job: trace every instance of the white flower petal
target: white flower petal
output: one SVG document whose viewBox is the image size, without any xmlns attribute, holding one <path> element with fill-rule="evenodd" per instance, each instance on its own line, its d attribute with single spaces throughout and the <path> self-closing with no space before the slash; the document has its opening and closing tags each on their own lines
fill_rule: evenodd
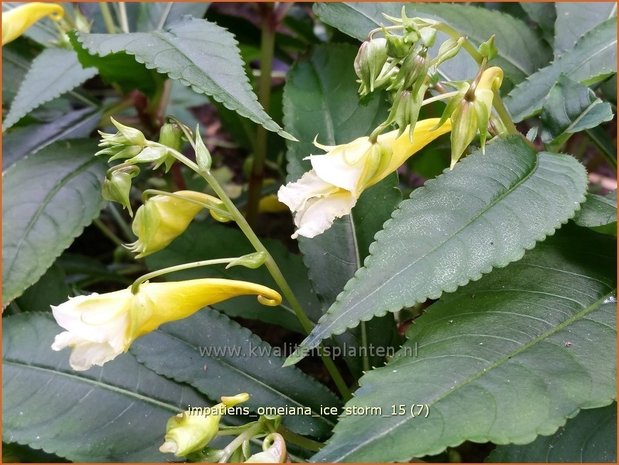
<svg viewBox="0 0 619 465">
<path fill-rule="evenodd" d="M 101 343 L 83 342 L 74 346 L 69 361 L 72 368 L 77 371 L 86 371 L 94 365 L 101 366 L 121 354 L 124 351 L 116 349 L 107 343 Z"/>
<path fill-rule="evenodd" d="M 372 145 L 367 138 L 360 138 L 348 144 L 338 146 L 326 155 L 313 155 L 309 157 L 313 168 L 319 178 L 333 185 L 357 194 L 360 188 L 361 178 L 364 171 L 365 156 L 369 151 Z"/>
<path fill-rule="evenodd" d="M 350 213 L 356 203 L 357 199 L 351 192 L 341 190 L 340 192 L 328 196 L 311 199 L 306 205 L 305 210 L 299 211 L 295 218 L 295 223 L 298 229 L 293 235 L 292 238 L 300 236 L 311 238 L 320 234 L 329 229 L 335 219 Z"/>
<path fill-rule="evenodd" d="M 295 212 L 303 209 L 306 202 L 313 197 L 324 196 L 337 191 L 337 187 L 330 184 L 319 178 L 313 170 L 306 173 L 298 180 L 281 187 L 278 192 L 278 197 L 279 201 L 287 205 L 291 211 Z"/>
</svg>

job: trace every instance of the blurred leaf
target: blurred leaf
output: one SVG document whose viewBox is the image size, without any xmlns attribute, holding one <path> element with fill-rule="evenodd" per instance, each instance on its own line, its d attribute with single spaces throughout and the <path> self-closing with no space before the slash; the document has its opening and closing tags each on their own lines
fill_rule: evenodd
<svg viewBox="0 0 619 465">
<path fill-rule="evenodd" d="M 490 455 L 487 460 L 491 462 L 507 462 L 512 463 L 543 462 L 552 463 L 569 462 L 576 463 L 617 462 L 617 405 L 614 403 L 606 407 L 594 409 L 582 410 L 575 418 L 571 419 L 552 436 L 541 436 L 532 443 L 525 445 L 512 445 L 498 446 Z"/>
<path fill-rule="evenodd" d="M 500 444 L 532 442 L 538 435 L 551 435 L 580 409 L 608 406 L 616 396 L 616 306 L 615 291 L 616 246 L 614 239 L 579 227 L 566 227 L 527 253 L 523 259 L 443 297 L 416 320 L 407 333 L 408 340 L 392 362 L 361 377 L 359 389 L 345 407 L 359 411 L 371 407 L 382 409 L 382 414 L 342 416 L 329 443 L 310 461 L 321 462 L 371 462 L 408 461 L 413 457 L 436 454 L 465 440 Z M 405 414 L 393 414 L 393 406 L 404 405 Z M 421 411 L 417 406 L 412 417 L 410 405 L 422 405 Z"/>
<path fill-rule="evenodd" d="M 407 17 L 421 16 L 445 22 L 478 45 L 495 35 L 495 42 L 500 54 L 492 63 L 503 68 L 506 74 L 513 82 L 518 82 L 548 62 L 551 56 L 550 49 L 530 28 L 526 23 L 503 13 L 467 5 L 445 4 L 393 3 L 315 3 L 314 10 L 321 20 L 347 34 L 364 41 L 370 30 L 390 23 L 382 13 L 400 18 L 402 6 L 406 7 Z M 453 74 L 451 67 L 456 63 L 452 60 L 443 64 L 441 68 L 449 75 Z"/>
<path fill-rule="evenodd" d="M 141 32 L 148 32 L 165 28 L 181 20 L 187 15 L 198 19 L 203 18 L 210 4 L 209 2 L 141 2 L 139 5 L 139 13 L 137 21 L 137 30 Z"/>
<path fill-rule="evenodd" d="M 585 201 L 573 220 L 577 225 L 590 228 L 601 233 L 613 235 L 617 236 L 617 213 L 616 202 L 617 204 L 616 190 L 604 196 L 588 193 Z"/>
<path fill-rule="evenodd" d="M 154 270 L 197 260 L 241 256 L 255 251 L 239 230 L 208 221 L 194 221 L 187 231 L 165 249 L 145 258 L 148 269 Z M 309 317 L 315 321 L 321 316 L 320 305 L 307 280 L 307 272 L 299 255 L 290 254 L 279 241 L 266 239 L 263 242 L 282 271 Z M 303 332 L 290 306 L 285 302 L 279 307 L 266 307 L 258 303 L 254 297 L 240 297 L 236 299 L 215 304 L 213 307 L 231 316 L 237 316 L 269 322 L 299 332 Z M 201 277 L 216 277 L 254 282 L 278 289 L 265 267 L 254 270 L 242 267 L 234 267 L 227 269 L 222 266 L 213 266 L 188 270 L 166 275 L 166 279 L 189 279 Z"/>
<path fill-rule="evenodd" d="M 27 154 L 36 152 L 59 140 L 88 137 L 98 124 L 102 113 L 100 109 L 95 107 L 88 107 L 72 111 L 48 123 L 34 124 L 22 127 L 17 127 L 3 135 L 2 144 L 2 169 L 5 170 Z"/>
<path fill-rule="evenodd" d="M 97 150 L 95 141 L 78 139 L 70 141 L 57 142 L 36 153 L 20 160 L 3 173 L 3 247 L 3 304 L 7 304 L 40 278 L 61 252 L 71 244 L 73 240 L 98 214 L 102 205 L 100 190 L 106 166 L 104 161 L 94 158 L 93 153 Z"/>
<path fill-rule="evenodd" d="M 4 112 L 14 98 L 18 91 L 21 83 L 25 77 L 31 64 L 30 60 L 15 51 L 15 41 L 2 47 L 2 97 Z"/>
<path fill-rule="evenodd" d="M 212 406 L 191 387 L 173 382 L 140 365 L 131 354 L 123 354 L 103 368 L 96 368 L 83 372 L 74 372 L 68 365 L 68 351 L 55 352 L 50 349 L 54 336 L 62 330 L 49 314 L 27 313 L 3 318 L 3 441 L 18 443 L 59 455 L 75 462 L 109 461 L 114 462 L 165 462 L 169 457 L 159 452 L 158 447 L 162 442 L 168 418 L 189 406 Z"/>
<path fill-rule="evenodd" d="M 3 131 L 5 131 L 27 114 L 41 105 L 77 87 L 98 73 L 95 68 L 83 68 L 74 51 L 60 48 L 49 48 L 42 51 L 33 61 L 21 84 L 18 92 L 12 102 L 10 110 L 3 122 Z"/>
<path fill-rule="evenodd" d="M 532 74 L 524 81 L 516 86 L 505 98 L 505 103 L 516 123 L 539 113 L 548 94 L 562 74 L 579 83 L 589 85 L 602 81 L 616 72 L 616 47 L 617 43 L 616 26 L 616 17 L 604 22 L 583 36 L 572 49 L 566 52 L 548 66 Z"/>
<path fill-rule="evenodd" d="M 545 40 L 552 46 L 554 42 L 554 33 L 556 17 L 556 11 L 555 7 L 556 3 L 552 2 L 520 2 L 519 4 L 533 22 L 537 23 L 541 30 Z"/>
<path fill-rule="evenodd" d="M 77 34 L 77 40 L 90 54 L 102 57 L 119 52 L 123 52 L 134 56 L 136 60 L 181 83 L 192 88 L 196 92 L 208 95 L 246 117 L 283 137 L 290 137 L 271 118 L 261 107 L 245 73 L 234 36 L 226 30 L 217 25 L 201 19 L 185 18 L 162 32 L 119 34 Z"/>
<path fill-rule="evenodd" d="M 567 50 L 571 49 L 582 36 L 606 20 L 616 15 L 616 2 L 572 2 L 568 3 L 560 2 L 556 2 L 556 17 L 554 47 L 554 54 L 556 58 L 563 54 Z"/>
<path fill-rule="evenodd" d="M 602 123 L 613 119 L 613 113 L 610 104 L 596 97 L 592 90 L 587 87 L 577 83 L 562 74 L 547 96 L 543 106 L 542 121 L 544 125 L 541 136 L 543 141 L 551 147 L 560 147 L 570 138 L 572 134 L 596 127 Z"/>
<path fill-rule="evenodd" d="M 584 200 L 587 182 L 585 168 L 571 156 L 543 152 L 538 154 L 518 136 L 511 136 L 487 145 L 484 155 L 479 150 L 412 193 L 409 199 L 402 202 L 377 237 L 363 266 L 350 281 L 298 350 L 312 349 L 323 339 L 342 332 L 374 317 L 397 311 L 441 296 L 480 278 L 484 274 L 518 260 L 539 241 L 543 240 L 571 218 Z"/>
<path fill-rule="evenodd" d="M 289 74 L 284 94 L 285 128 L 299 138 L 300 142 L 288 144 L 288 181 L 294 181 L 310 168 L 309 162 L 303 159 L 313 153 L 322 153 L 313 144 L 314 136 L 321 144 L 332 145 L 349 142 L 358 137 L 367 135 L 387 117 L 387 106 L 383 95 L 373 95 L 363 106 L 359 103 L 353 65 L 356 49 L 353 45 L 333 45 L 317 47 L 309 59 L 296 64 Z M 382 227 L 401 198 L 397 185 L 397 175 L 392 175 L 363 194 L 351 214 L 335 221 L 332 227 L 317 237 L 310 239 L 299 237 L 298 242 L 305 263 L 309 270 L 309 278 L 325 309 L 333 302 L 346 283 L 362 265 L 374 236 Z M 386 346 L 392 339 L 393 317 L 369 323 L 370 342 L 377 346 Z M 348 361 L 352 369 L 360 373 L 362 360 L 358 358 Z M 358 334 L 351 333 L 348 337 L 349 344 L 359 345 L 360 341 Z M 371 364 L 380 364 L 382 360 L 374 359 Z"/>
<path fill-rule="evenodd" d="M 321 406 L 340 406 L 339 399 L 324 386 L 297 369 L 282 368 L 284 358 L 276 354 L 284 353 L 280 348 L 272 347 L 248 330 L 219 312 L 207 308 L 188 318 L 168 324 L 135 342 L 131 349 L 139 361 L 157 373 L 182 383 L 187 383 L 212 399 L 231 394 L 231 385 L 235 392 L 247 392 L 252 397 L 242 406 L 247 406 L 254 413 L 261 408 L 267 407 L 311 408 L 312 415 L 283 415 L 283 425 L 299 434 L 321 437 L 328 436 L 335 423 L 335 418 L 323 416 Z M 265 312 L 269 311 L 269 307 L 264 307 Z"/>
</svg>

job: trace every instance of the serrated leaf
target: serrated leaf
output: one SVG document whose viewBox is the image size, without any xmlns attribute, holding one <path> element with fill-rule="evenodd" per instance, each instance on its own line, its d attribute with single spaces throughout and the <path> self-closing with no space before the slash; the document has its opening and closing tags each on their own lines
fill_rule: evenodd
<svg viewBox="0 0 619 465">
<path fill-rule="evenodd" d="M 88 137 L 97 126 L 102 113 L 100 108 L 88 107 L 72 111 L 48 123 L 34 124 L 22 127 L 16 127 L 2 136 L 2 169 L 5 170 L 20 159 L 30 153 L 35 153 L 53 143 L 57 141 L 62 140 Z"/>
<path fill-rule="evenodd" d="M 28 59 L 17 52 L 14 43 L 11 43 L 2 47 L 2 91 L 3 107 L 7 108 L 19 90 L 19 86 L 23 80 L 29 68 L 31 63 Z"/>
<path fill-rule="evenodd" d="M 505 97 L 504 101 L 510 112 L 514 121 L 518 122 L 535 115 L 541 110 L 544 100 L 561 75 L 564 74 L 571 79 L 582 84 L 589 85 L 599 82 L 603 80 L 616 72 L 616 48 L 617 44 L 616 25 L 616 17 L 602 23 L 582 37 L 573 48 L 563 54 L 551 64 L 529 76 L 526 80 L 519 84 Z"/>
<path fill-rule="evenodd" d="M 82 372 L 75 372 L 69 367 L 67 352 L 53 352 L 50 346 L 61 329 L 49 314 L 31 313 L 3 318 L 3 441 L 15 442 L 56 454 L 76 462 L 98 461 L 127 462 L 147 461 L 164 462 L 169 457 L 158 452 L 168 418 L 191 405 L 197 406 L 212 405 L 190 388 L 170 381 L 139 364 L 131 354 L 122 355 L 102 368 L 97 368 Z"/>
<path fill-rule="evenodd" d="M 182 383 L 187 383 L 212 399 L 218 399 L 224 395 L 230 395 L 231 386 L 238 392 L 247 392 L 252 397 L 244 404 L 254 413 L 265 407 L 277 407 L 312 410 L 310 415 L 285 415 L 282 422 L 285 426 L 299 434 L 324 437 L 329 434 L 335 423 L 335 419 L 322 415 L 321 406 L 340 406 L 340 400 L 324 386 L 297 369 L 281 368 L 284 360 L 279 354 L 285 353 L 279 348 L 274 348 L 249 331 L 219 312 L 207 308 L 189 318 L 169 324 L 135 342 L 130 350 L 138 360 L 157 373 Z"/>
<path fill-rule="evenodd" d="M 614 191 L 605 196 L 588 193 L 586 200 L 583 204 L 581 209 L 576 215 L 573 220 L 577 225 L 590 228 L 601 233 L 615 235 L 617 234 L 617 210 L 616 206 L 617 202 L 616 191 Z"/>
<path fill-rule="evenodd" d="M 510 79 L 517 82 L 547 63 L 551 56 L 550 50 L 530 28 L 526 23 L 506 14 L 468 5 L 436 4 L 402 3 L 332 3 L 319 3 L 315 5 L 315 11 L 321 20 L 360 40 L 364 40 L 371 29 L 390 24 L 384 17 L 383 13 L 400 18 L 402 6 L 406 7 L 407 17 L 421 16 L 445 22 L 478 45 L 495 35 L 495 42 L 500 54 L 492 63 L 502 67 Z M 450 76 L 450 68 L 454 62 L 447 61 L 442 66 Z"/>
<path fill-rule="evenodd" d="M 185 18 L 163 31 L 155 31 L 148 33 L 110 34 L 76 34 L 77 39 L 90 54 L 101 56 L 122 52 L 133 55 L 137 61 L 191 88 L 196 92 L 208 95 L 245 117 L 286 138 L 291 138 L 262 108 L 248 81 L 234 36 L 226 30 L 205 20 L 192 18 Z"/>
<path fill-rule="evenodd" d="M 360 388 L 345 408 L 382 407 L 382 415 L 348 415 L 340 420 L 330 441 L 312 460 L 329 462 L 365 461 L 370 462 L 407 461 L 412 457 L 436 454 L 463 441 L 525 444 L 534 440 L 536 436 L 552 434 L 581 409 L 608 406 L 616 395 L 616 372 L 615 245 L 613 239 L 581 228 L 567 227 L 525 255 L 523 259 L 443 298 L 414 322 L 407 334 L 408 341 L 388 366 L 371 371 L 360 380 Z M 423 406 L 422 415 L 411 417 L 409 407 L 414 404 Z M 392 415 L 392 405 L 405 405 L 406 415 Z"/>
<path fill-rule="evenodd" d="M 312 144 L 315 137 L 321 144 L 332 145 L 350 142 L 356 138 L 367 135 L 387 117 L 386 99 L 381 95 L 373 95 L 362 106 L 359 102 L 353 64 L 357 48 L 347 45 L 331 45 L 327 47 L 317 47 L 308 60 L 298 62 L 288 75 L 284 96 L 284 128 L 299 138 L 299 143 L 288 143 L 287 160 L 288 181 L 294 181 L 310 168 L 309 162 L 303 159 L 311 154 L 323 153 Z M 389 177 L 363 194 L 351 214 L 335 221 L 332 227 L 322 234 L 311 239 L 301 237 L 297 240 L 313 287 L 326 310 L 361 265 L 376 232 L 380 230 L 401 198 L 401 194 L 397 188 L 397 175 Z M 368 333 L 372 336 L 370 342 L 383 347 L 391 337 L 389 327 L 394 325 L 392 319 L 382 322 L 374 322 Z M 351 368 L 360 374 L 362 360 L 358 358 L 349 361 Z M 355 335 L 348 335 L 348 344 L 360 344 Z M 379 360 L 371 360 L 377 365 Z"/>
<path fill-rule="evenodd" d="M 537 462 L 558 463 L 562 462 L 585 463 L 603 462 L 616 463 L 617 433 L 617 405 L 614 403 L 609 406 L 601 408 L 583 410 L 574 418 L 570 420 L 552 436 L 541 436 L 530 444 L 498 446 L 490 455 L 486 461 L 493 462 L 505 462 L 514 463 Z"/>
<path fill-rule="evenodd" d="M 613 16 L 616 16 L 616 2 L 572 2 L 568 3 L 558 2 L 555 4 L 556 10 L 556 16 L 554 46 L 554 52 L 555 58 L 572 48 L 576 43 L 578 39 L 601 23 Z"/>
<path fill-rule="evenodd" d="M 451 292 L 497 267 L 502 267 L 521 258 L 525 252 L 573 217 L 585 195 L 587 182 L 585 168 L 571 156 L 544 152 L 537 154 L 520 136 L 511 136 L 487 146 L 485 155 L 478 151 L 412 193 L 409 199 L 402 202 L 377 237 L 363 266 L 347 284 L 337 300 L 302 344 L 300 350 L 314 347 L 323 339 L 369 319 L 432 299 L 438 299 L 443 292 Z"/>
<path fill-rule="evenodd" d="M 155 270 L 196 260 L 240 256 L 253 252 L 254 250 L 241 232 L 237 229 L 210 222 L 194 221 L 184 234 L 163 250 L 146 258 L 148 269 Z M 293 290 L 309 317 L 315 321 L 321 316 L 320 305 L 307 280 L 307 273 L 300 257 L 287 251 L 280 242 L 268 239 L 263 241 L 291 285 Z M 281 326 L 302 333 L 303 331 L 287 301 L 280 306 L 272 308 L 263 306 L 253 297 L 240 297 L 234 300 L 218 303 L 213 307 L 231 316 L 256 319 Z M 234 267 L 227 269 L 222 265 L 187 270 L 173 274 L 165 275 L 167 279 L 175 280 L 182 279 L 192 279 L 202 277 L 217 277 L 255 282 L 276 289 L 276 285 L 265 267 L 253 270 L 242 267 Z"/>
<path fill-rule="evenodd" d="M 95 141 L 78 139 L 55 143 L 36 153 L 20 160 L 3 173 L 3 209 L 2 216 L 4 227 L 2 231 L 3 243 L 3 305 L 7 304 L 40 278 L 46 270 L 62 252 L 98 214 L 102 205 L 101 186 L 106 167 L 105 162 L 91 155 L 97 150 Z"/>
<path fill-rule="evenodd" d="M 49 48 L 43 50 L 33 61 L 11 105 L 10 109 L 3 122 L 3 131 L 5 131 L 30 112 L 43 104 L 52 100 L 67 92 L 72 90 L 97 74 L 96 68 L 84 68 L 78 60 L 77 55 L 74 51 L 60 48 Z"/>
<path fill-rule="evenodd" d="M 543 106 L 542 121 L 543 125 L 542 140 L 549 146 L 559 147 L 567 141 L 572 134 L 596 127 L 602 123 L 613 119 L 613 114 L 610 104 L 601 100 L 587 87 L 577 83 L 562 74 L 547 96 Z"/>
</svg>

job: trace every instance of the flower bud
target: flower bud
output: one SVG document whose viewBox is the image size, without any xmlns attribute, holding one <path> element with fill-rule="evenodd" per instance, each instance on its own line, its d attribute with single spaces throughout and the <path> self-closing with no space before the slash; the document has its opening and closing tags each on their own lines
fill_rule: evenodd
<svg viewBox="0 0 619 465">
<path fill-rule="evenodd" d="M 405 41 L 403 37 L 397 35 L 391 34 L 386 34 L 387 46 L 387 52 L 388 56 L 395 58 L 399 60 L 410 54 L 411 44 Z"/>
<path fill-rule="evenodd" d="M 208 173 L 212 165 L 212 159 L 211 155 L 209 151 L 205 145 L 199 131 L 199 127 L 197 125 L 196 130 L 195 151 L 196 161 L 200 169 Z"/>
<path fill-rule="evenodd" d="M 111 121 L 118 130 L 117 137 L 117 143 L 122 143 L 126 145 L 130 145 L 143 146 L 146 144 L 146 139 L 143 133 L 137 129 L 124 125 L 118 122 L 112 118 L 110 118 Z"/>
<path fill-rule="evenodd" d="M 263 451 L 250 456 L 244 463 L 285 463 L 287 456 L 287 451 L 284 438 L 279 433 L 271 433 L 264 439 L 262 447 Z"/>
<path fill-rule="evenodd" d="M 248 400 L 249 396 L 246 392 L 236 396 L 230 397 L 222 397 L 220 403 L 212 407 L 200 408 L 198 412 L 192 409 L 179 414 L 169 419 L 166 428 L 166 432 L 163 443 L 159 450 L 164 453 L 174 453 L 176 457 L 184 456 L 202 449 L 208 445 L 217 435 L 221 418 L 225 413 L 228 408 Z"/>
<path fill-rule="evenodd" d="M 442 63 L 456 56 L 460 50 L 465 40 L 464 36 L 457 39 L 451 38 L 442 43 L 439 49 L 434 66 L 438 66 Z"/>
<path fill-rule="evenodd" d="M 452 125 L 451 140 L 451 161 L 450 168 L 453 168 L 475 136 L 478 128 L 477 116 L 474 107 L 474 103 L 465 99 L 461 100 L 451 116 Z"/>
<path fill-rule="evenodd" d="M 388 57 L 387 52 L 387 40 L 383 38 L 378 38 L 363 42 L 354 61 L 354 68 L 356 73 L 359 78 L 360 86 L 359 94 L 366 95 L 374 91 L 375 87 L 375 82 L 377 78 L 381 73 Z"/>
<path fill-rule="evenodd" d="M 419 30 L 419 34 L 421 41 L 426 48 L 431 48 L 434 44 L 436 37 L 436 29 L 433 27 L 424 27 Z"/>
<path fill-rule="evenodd" d="M 418 92 L 425 80 L 429 66 L 429 62 L 427 59 L 427 52 L 425 49 L 417 53 L 413 53 L 404 58 L 403 62 L 397 75 L 387 90 L 399 89 L 410 90 L 414 93 Z"/>
<path fill-rule="evenodd" d="M 128 246 L 129 250 L 138 253 L 137 258 L 147 256 L 164 248 L 185 231 L 196 215 L 204 208 L 210 207 L 220 209 L 225 209 L 222 201 L 209 195 L 193 191 L 178 191 L 173 196 L 165 195 L 156 195 L 148 199 L 137 211 L 132 225 L 132 229 L 138 239 Z"/>
<path fill-rule="evenodd" d="M 116 169 L 107 175 L 102 187 L 102 194 L 103 198 L 109 201 L 117 202 L 121 204 L 123 208 L 127 208 L 131 216 L 133 215 L 129 197 L 133 178 L 139 173 L 139 169 L 136 171 L 124 170 Z"/>
<path fill-rule="evenodd" d="M 412 141 L 413 131 L 418 118 L 421 107 L 423 96 L 425 92 L 425 86 L 422 86 L 422 89 L 417 94 L 413 94 L 411 91 L 405 90 L 398 93 L 395 98 L 388 121 L 395 122 L 399 130 L 398 135 L 401 135 L 408 126 L 409 128 L 409 135 Z"/>
<path fill-rule="evenodd" d="M 495 35 L 492 35 L 487 41 L 482 43 L 478 48 L 478 52 L 489 61 L 496 57 L 498 53 L 495 43 Z"/>
<path fill-rule="evenodd" d="M 165 123 L 160 130 L 159 143 L 176 151 L 180 151 L 182 147 L 182 140 L 183 132 L 176 123 Z M 161 162 L 165 164 L 165 172 L 168 172 L 176 160 L 173 156 L 166 152 L 166 155 Z M 155 168 L 159 166 L 160 162 Z"/>
</svg>

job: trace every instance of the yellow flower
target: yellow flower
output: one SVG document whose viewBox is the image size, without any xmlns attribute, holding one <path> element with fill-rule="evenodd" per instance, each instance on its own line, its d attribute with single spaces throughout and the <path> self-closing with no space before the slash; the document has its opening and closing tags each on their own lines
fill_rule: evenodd
<svg viewBox="0 0 619 465">
<path fill-rule="evenodd" d="M 203 449 L 218 433 L 220 419 L 225 414 L 227 409 L 248 400 L 250 396 L 246 393 L 242 393 L 232 397 L 222 397 L 220 403 L 212 407 L 195 408 L 179 414 L 169 419 L 166 428 L 165 441 L 162 445 L 159 450 L 164 453 L 174 453 L 176 457 L 185 456 L 191 453 Z"/>
<path fill-rule="evenodd" d="M 156 195 L 148 199 L 137 211 L 132 225 L 132 229 L 138 240 L 128 245 L 129 250 L 138 253 L 137 257 L 140 258 L 151 254 L 164 248 L 185 231 L 191 222 L 200 211 L 208 205 L 214 208 L 224 208 L 222 201 L 212 196 L 203 193 L 192 191 L 179 191 L 171 195 Z M 228 220 L 218 215 L 211 211 L 212 215 L 219 220 Z"/>
<path fill-rule="evenodd" d="M 60 5 L 53 3 L 35 2 L 31 2 L 2 13 L 2 46 L 14 40 L 23 34 L 32 25 L 44 17 L 48 16 L 55 20 L 60 20 L 64 14 L 64 10 Z"/>
<path fill-rule="evenodd" d="M 100 366 L 126 351 L 135 339 L 156 329 L 164 323 L 185 318 L 206 306 L 241 295 L 257 295 L 260 302 L 265 305 L 275 306 L 281 304 L 281 297 L 279 293 L 267 287 L 249 282 L 221 279 L 197 279 L 177 282 L 142 283 L 134 295 L 130 288 L 105 294 L 94 294 L 72 298 L 58 306 L 52 306 L 53 315 L 59 325 L 66 330 L 56 336 L 52 348 L 55 352 L 71 346 L 70 366 L 75 370 L 80 371 L 86 370 L 95 365 Z"/>
<path fill-rule="evenodd" d="M 297 230 L 292 237 L 303 236 L 311 238 L 320 234 L 329 228 L 335 219 L 349 214 L 356 203 L 363 190 L 377 183 L 396 170 L 412 155 L 441 135 L 451 131 L 451 125 L 449 121 L 435 129 L 439 119 L 434 118 L 419 121 L 415 126 L 411 143 L 408 130 L 404 130 L 402 135 L 398 136 L 397 130 L 380 135 L 374 144 L 366 137 L 362 137 L 346 144 L 334 146 L 324 146 L 314 142 L 316 146 L 328 152 L 323 155 L 312 155 L 308 157 L 313 169 L 305 174 L 298 180 L 281 187 L 278 193 L 279 200 L 288 206 L 294 215 L 294 220 Z"/>
</svg>

